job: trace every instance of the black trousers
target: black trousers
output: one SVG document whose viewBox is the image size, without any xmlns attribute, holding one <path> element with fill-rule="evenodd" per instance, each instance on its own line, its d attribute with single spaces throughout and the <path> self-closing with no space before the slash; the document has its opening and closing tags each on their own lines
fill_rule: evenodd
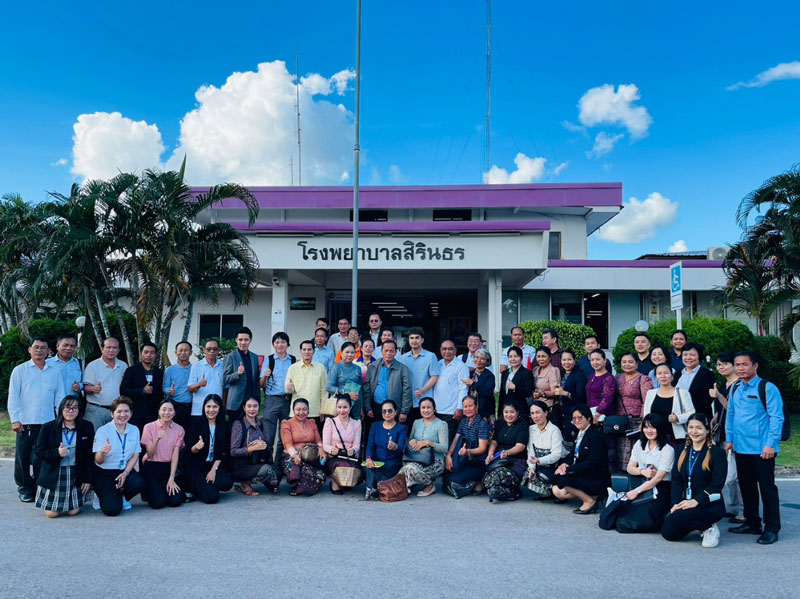
<svg viewBox="0 0 800 599">
<path fill-rule="evenodd" d="M 189 484 L 197 500 L 207 504 L 213 504 L 219 501 L 221 492 L 229 491 L 233 485 L 233 479 L 229 473 L 220 467 L 217 471 L 214 482 L 210 483 L 206 481 L 206 477 L 214 462 L 206 462 L 203 468 L 188 475 Z"/>
<path fill-rule="evenodd" d="M 454 439 L 458 429 L 459 421 L 455 420 L 454 415 L 440 414 L 437 413 L 436 416 L 447 424 L 448 428 L 448 446 L 452 443 Z"/>
<path fill-rule="evenodd" d="M 174 419 L 174 421 L 186 430 L 189 425 L 190 421 L 191 414 L 192 404 L 191 402 L 183 403 L 179 403 L 175 402 L 176 409 L 176 413 Z"/>
<path fill-rule="evenodd" d="M 42 425 L 36 424 L 32 425 L 23 425 L 23 431 L 16 434 L 16 439 L 14 477 L 19 493 L 24 493 L 35 494 L 36 488 L 36 482 L 40 469 L 32 464 L 32 459 L 33 449 L 37 440 Z"/>
<path fill-rule="evenodd" d="M 720 521 L 724 516 L 724 506 L 719 502 L 715 502 L 717 505 L 706 507 L 700 507 L 684 510 L 679 510 L 667 515 L 662 527 L 661 533 L 663 538 L 669 541 L 677 541 L 684 538 L 693 531 L 703 531 L 709 528 L 714 524 Z"/>
<path fill-rule="evenodd" d="M 407 415 L 407 420 L 405 424 L 408 428 L 408 432 L 410 436 L 411 431 L 414 421 L 421 419 L 421 415 L 419 407 L 412 407 Z"/>
<path fill-rule="evenodd" d="M 144 479 L 147 499 L 147 503 L 154 509 L 160 509 L 166 506 L 173 507 L 179 507 L 185 500 L 185 492 L 181 490 L 172 495 L 168 494 L 166 487 L 169 477 L 171 466 L 170 462 L 156 462 L 148 460 L 142 463 L 142 475 Z"/>
<path fill-rule="evenodd" d="M 752 526 L 760 528 L 761 522 L 759 515 L 759 490 L 763 506 L 763 519 L 765 532 L 779 533 L 781 527 L 778 489 L 774 480 L 775 458 L 766 460 L 757 455 L 735 453 L 735 458 L 738 476 L 739 485 L 743 501 L 745 519 Z"/>
<path fill-rule="evenodd" d="M 94 474 L 93 487 L 103 513 L 108 516 L 117 516 L 123 509 L 123 494 L 128 501 L 140 493 L 145 487 L 145 482 L 142 476 L 136 470 L 132 470 L 128 476 L 122 489 L 117 489 L 115 479 L 123 471 L 116 469 L 105 469 L 95 466 Z"/>
</svg>

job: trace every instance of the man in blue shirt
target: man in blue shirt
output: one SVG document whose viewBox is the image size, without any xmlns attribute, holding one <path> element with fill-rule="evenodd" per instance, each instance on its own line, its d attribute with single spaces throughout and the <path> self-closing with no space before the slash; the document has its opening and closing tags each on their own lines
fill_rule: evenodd
<svg viewBox="0 0 800 599">
<path fill-rule="evenodd" d="M 321 327 L 316 329 L 314 336 L 315 347 L 314 355 L 312 361 L 321 363 L 325 368 L 326 372 L 329 372 L 335 361 L 335 353 L 327 346 L 328 338 L 328 332 L 326 328 Z"/>
<path fill-rule="evenodd" d="M 273 449 L 278 427 L 281 421 L 289 418 L 289 411 L 291 394 L 287 394 L 285 390 L 286 376 L 290 366 L 296 361 L 295 357 L 288 354 L 290 343 L 289 335 L 284 332 L 276 332 L 272 338 L 272 344 L 275 351 L 271 356 L 265 356 L 260 375 L 260 386 L 265 389 L 265 397 L 263 417 L 265 421 L 266 433 L 266 439 L 269 455 L 273 455 Z"/>
<path fill-rule="evenodd" d="M 191 369 L 190 361 L 192 346 L 188 341 L 179 341 L 175 347 L 177 363 L 170 366 L 164 371 L 163 388 L 164 397 L 172 399 L 176 405 L 176 413 L 174 419 L 176 423 L 185 428 L 188 426 L 190 420 L 193 395 L 188 390 L 188 382 Z"/>
<path fill-rule="evenodd" d="M 777 541 L 780 528 L 780 518 L 778 489 L 774 481 L 775 459 L 778 452 L 784 418 L 782 397 L 776 386 L 770 382 L 765 385 L 766 409 L 760 395 L 759 386 L 765 387 L 757 373 L 759 357 L 753 352 L 741 352 L 734 357 L 735 372 L 741 379 L 732 386 L 729 398 L 726 425 L 727 451 L 734 451 L 739 482 L 744 508 L 745 523 L 728 530 L 734 534 L 759 534 L 758 544 L 771 544 Z M 762 533 L 759 511 L 759 490 L 763 504 L 764 529 Z"/>
<path fill-rule="evenodd" d="M 589 359 L 589 355 L 596 349 L 600 349 L 600 345 L 597 336 L 591 333 L 584 338 L 584 348 L 586 352 L 586 355 L 580 358 L 577 363 L 578 366 L 586 376 L 587 380 L 594 374 L 594 370 L 591 365 Z M 611 362 L 606 358 L 606 370 L 609 372 L 613 372 Z"/>
<path fill-rule="evenodd" d="M 419 405 L 422 398 L 433 398 L 432 390 L 438 379 L 440 367 L 435 354 L 423 348 L 424 338 L 424 330 L 419 327 L 414 327 L 408 330 L 408 343 L 412 350 L 400 356 L 399 361 L 408 368 L 411 380 L 412 398 L 412 406 L 406 424 L 410 430 L 415 420 L 420 418 Z"/>
<path fill-rule="evenodd" d="M 61 374 L 64 389 L 69 393 L 79 395 L 82 391 L 82 380 L 83 376 L 80 363 L 74 356 L 77 348 L 77 339 L 74 335 L 68 334 L 63 334 L 57 339 L 56 346 L 56 355 L 51 357 L 46 360 L 47 363 L 57 369 Z"/>
</svg>

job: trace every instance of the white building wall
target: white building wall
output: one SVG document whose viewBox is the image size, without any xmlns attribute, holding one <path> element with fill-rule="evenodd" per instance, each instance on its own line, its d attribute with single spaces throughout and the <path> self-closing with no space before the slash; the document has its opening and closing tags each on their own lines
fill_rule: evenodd
<svg viewBox="0 0 800 599">
<path fill-rule="evenodd" d="M 609 347 L 613 348 L 616 344 L 617 339 L 620 333 L 626 329 L 632 327 L 640 318 L 640 294 L 635 292 L 628 293 L 609 293 Z"/>
</svg>

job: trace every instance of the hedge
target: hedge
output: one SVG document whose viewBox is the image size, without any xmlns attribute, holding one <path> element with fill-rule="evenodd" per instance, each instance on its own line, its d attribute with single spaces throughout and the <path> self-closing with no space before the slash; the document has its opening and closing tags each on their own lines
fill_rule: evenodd
<svg viewBox="0 0 800 599">
<path fill-rule="evenodd" d="M 0 409 L 7 409 L 8 385 L 11 372 L 15 366 L 30 359 L 28 348 L 29 339 L 35 337 L 44 337 L 48 339 L 52 355 L 55 355 L 55 346 L 57 338 L 62 334 L 70 334 L 77 335 L 78 330 L 74 320 L 55 320 L 47 318 L 31 320 L 28 325 L 29 337 L 23 336 L 21 327 L 14 327 L 0 337 Z M 100 351 L 93 333 L 87 324 L 83 337 L 83 345 L 87 362 L 100 357 Z M 133 335 L 131 342 L 135 347 L 137 343 L 135 336 L 135 321 L 133 316 L 127 313 L 123 316 L 129 332 Z M 113 335 L 121 340 L 121 335 L 116 316 L 112 314 L 108 314 L 109 327 Z M 119 359 L 127 361 L 124 345 L 120 342 L 120 350 Z"/>
<path fill-rule="evenodd" d="M 584 337 L 595 334 L 594 330 L 588 326 L 575 324 L 561 321 L 554 321 L 527 321 L 519 324 L 525 334 L 525 343 L 534 347 L 538 347 L 542 345 L 542 336 L 545 330 L 552 329 L 558 333 L 558 346 L 562 349 L 569 349 L 575 352 L 577 359 L 583 357 L 586 353 L 584 349 Z"/>
</svg>

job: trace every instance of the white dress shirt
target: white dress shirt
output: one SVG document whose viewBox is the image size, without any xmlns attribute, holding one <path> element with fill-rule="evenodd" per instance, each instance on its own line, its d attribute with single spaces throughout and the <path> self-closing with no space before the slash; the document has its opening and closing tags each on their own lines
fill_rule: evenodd
<svg viewBox="0 0 800 599">
<path fill-rule="evenodd" d="M 433 396 L 436 403 L 436 409 L 439 414 L 453 415 L 457 410 L 462 409 L 462 399 L 467 396 L 467 388 L 463 380 L 470 377 L 468 366 L 460 360 L 454 359 L 447 366 L 442 358 L 439 362 L 440 372 L 436 383 L 433 388 Z"/>
<path fill-rule="evenodd" d="M 32 359 L 15 367 L 12 372 L 9 380 L 8 403 L 9 418 L 12 423 L 19 422 L 24 425 L 39 425 L 54 420 L 55 412 L 66 393 L 64 389 L 60 370 L 46 362 L 41 370 Z"/>
</svg>

